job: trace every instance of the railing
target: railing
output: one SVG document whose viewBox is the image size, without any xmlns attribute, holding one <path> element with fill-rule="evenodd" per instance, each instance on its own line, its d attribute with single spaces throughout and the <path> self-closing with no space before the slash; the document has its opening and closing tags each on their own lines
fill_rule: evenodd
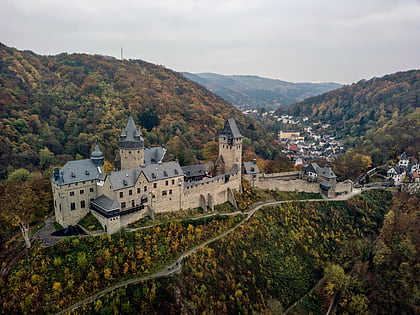
<svg viewBox="0 0 420 315">
<path fill-rule="evenodd" d="M 120 215 L 123 216 L 121 215 L 126 215 L 131 213 L 139 211 L 144 209 L 146 207 L 143 205 L 137 205 L 137 206 L 127 209 L 125 209 L 119 212 Z"/>
</svg>

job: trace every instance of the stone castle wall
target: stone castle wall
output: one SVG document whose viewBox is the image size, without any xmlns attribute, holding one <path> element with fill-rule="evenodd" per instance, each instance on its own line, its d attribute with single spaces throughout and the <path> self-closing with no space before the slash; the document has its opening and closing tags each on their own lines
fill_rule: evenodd
<svg viewBox="0 0 420 315">
<path fill-rule="evenodd" d="M 232 191 L 240 191 L 241 177 L 239 173 L 229 175 L 228 174 L 217 176 L 216 177 L 189 184 L 184 187 L 184 191 L 182 203 L 182 209 L 196 208 L 200 207 L 204 208 L 208 207 L 213 208 L 214 206 L 231 200 L 231 196 Z M 228 181 L 226 181 L 226 176 L 228 176 Z"/>
<path fill-rule="evenodd" d="M 297 192 L 301 192 L 320 193 L 320 187 L 318 183 L 312 183 L 305 180 L 299 179 L 292 179 L 288 180 L 272 178 L 257 178 L 253 183 L 254 187 L 257 187 L 263 189 L 267 189 L 280 191 Z"/>
<path fill-rule="evenodd" d="M 89 207 L 90 199 L 96 197 L 96 184 L 94 180 L 83 182 L 60 186 L 55 184 L 52 184 L 56 222 L 65 227 L 71 225 L 76 225 L 89 211 Z M 71 210 L 71 204 L 74 203 L 74 210 Z"/>
</svg>

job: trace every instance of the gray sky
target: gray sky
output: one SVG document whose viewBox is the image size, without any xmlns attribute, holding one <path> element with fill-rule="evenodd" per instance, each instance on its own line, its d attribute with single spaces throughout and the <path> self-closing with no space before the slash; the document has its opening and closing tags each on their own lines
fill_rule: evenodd
<svg viewBox="0 0 420 315">
<path fill-rule="evenodd" d="M 214 72 L 222 74 L 252 74 L 289 81 L 330 81 L 349 83 L 402 70 L 420 69 L 420 0 L 212 0 L 0 0 L 0 42 L 22 50 L 27 49 L 37 53 L 50 55 L 65 52 L 81 52 L 119 57 L 122 44 L 125 58 L 139 59 L 163 65 L 177 71 L 202 72 Z"/>
</svg>

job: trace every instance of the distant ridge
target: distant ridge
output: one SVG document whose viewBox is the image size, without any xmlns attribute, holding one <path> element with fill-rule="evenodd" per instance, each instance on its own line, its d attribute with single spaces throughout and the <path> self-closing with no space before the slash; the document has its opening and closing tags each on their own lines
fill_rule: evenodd
<svg viewBox="0 0 420 315">
<path fill-rule="evenodd" d="M 21 51 L 0 43 L 0 179 L 6 178 L 11 171 L 21 168 L 32 170 L 45 170 L 52 165 L 60 165 L 77 157 L 88 157 L 95 140 L 99 140 L 101 150 L 108 161 L 113 161 L 115 157 L 115 147 L 121 130 L 130 112 L 142 130 L 146 146 L 164 145 L 183 166 L 203 159 L 203 151 L 206 144 L 216 139 L 226 119 L 234 118 L 243 131 L 243 135 L 252 141 L 249 152 L 255 152 L 265 159 L 272 159 L 280 154 L 279 146 L 275 142 L 275 134 L 271 133 L 251 116 L 245 115 L 221 98 L 194 82 L 167 68 L 140 60 L 120 60 L 109 56 L 63 53 L 52 56 L 41 56 L 29 51 Z"/>
<path fill-rule="evenodd" d="M 183 75 L 189 79 L 203 86 L 232 104 L 238 107 L 247 108 L 264 108 L 268 110 L 275 109 L 278 107 L 286 107 L 292 104 L 303 100 L 309 97 L 319 95 L 338 88 L 343 85 L 336 83 L 295 83 L 274 79 L 265 78 L 254 75 L 223 75 L 212 73 L 199 73 L 195 74 L 184 72 Z"/>
</svg>

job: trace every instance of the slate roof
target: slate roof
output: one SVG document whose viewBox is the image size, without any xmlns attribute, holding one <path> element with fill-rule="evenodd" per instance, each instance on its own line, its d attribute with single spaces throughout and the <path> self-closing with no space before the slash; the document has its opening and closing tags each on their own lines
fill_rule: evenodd
<svg viewBox="0 0 420 315">
<path fill-rule="evenodd" d="M 181 168 L 183 172 L 186 177 L 193 177 L 206 176 L 206 172 L 205 165 L 201 164 L 197 164 L 199 165 L 183 166 Z"/>
<path fill-rule="evenodd" d="M 392 173 L 400 175 L 403 174 L 403 168 L 399 166 L 394 166 L 390 168 L 387 172 L 388 173 Z"/>
<path fill-rule="evenodd" d="M 231 118 L 227 120 L 220 136 L 226 136 L 229 138 L 227 139 L 234 138 L 241 138 L 243 137 L 240 132 L 237 126 L 235 119 Z"/>
<path fill-rule="evenodd" d="M 259 169 L 257 164 L 252 161 L 250 162 L 243 162 L 243 169 L 245 174 L 255 174 L 260 173 Z"/>
<path fill-rule="evenodd" d="M 52 181 L 61 186 L 85 181 L 94 180 L 98 178 L 101 173 L 99 167 L 97 167 L 91 159 L 80 160 L 70 161 L 65 164 L 62 169 L 58 172 L 58 176 L 53 176 L 51 179 Z"/>
<path fill-rule="evenodd" d="M 125 129 L 122 132 L 120 136 L 119 145 L 122 148 L 128 149 L 133 148 L 133 149 L 142 148 L 144 147 L 144 141 L 142 137 L 141 138 L 142 134 L 139 128 L 137 128 L 131 115 L 130 115 Z"/>
<path fill-rule="evenodd" d="M 91 200 L 92 203 L 96 205 L 102 209 L 107 212 L 112 211 L 119 210 L 119 206 L 118 202 L 114 199 L 112 199 L 105 195 L 102 195 L 97 198 L 93 200 Z"/>
<path fill-rule="evenodd" d="M 310 172 L 318 174 L 320 167 L 315 163 L 310 163 L 304 166 L 303 167 L 303 168 L 306 173 L 309 172 Z"/>
<path fill-rule="evenodd" d="M 112 172 L 109 176 L 110 176 L 110 180 L 112 187 L 113 190 L 118 190 L 134 186 L 137 180 L 141 173 L 142 169 L 140 168 L 134 168 L 130 169 Z"/>
<path fill-rule="evenodd" d="M 147 165 L 156 164 L 162 161 L 167 150 L 161 147 L 150 147 L 152 148 L 148 148 L 144 149 L 144 156 L 145 164 Z"/>
<path fill-rule="evenodd" d="M 328 179 L 332 179 L 337 177 L 332 170 L 331 167 L 327 166 L 326 167 L 320 168 L 318 172 L 318 176 L 321 176 Z"/>
<path fill-rule="evenodd" d="M 150 182 L 161 180 L 163 179 L 176 177 L 180 176 L 184 176 L 183 170 L 177 161 L 171 161 L 173 162 L 159 163 L 161 164 L 148 165 L 141 169 L 147 180 Z"/>
</svg>

